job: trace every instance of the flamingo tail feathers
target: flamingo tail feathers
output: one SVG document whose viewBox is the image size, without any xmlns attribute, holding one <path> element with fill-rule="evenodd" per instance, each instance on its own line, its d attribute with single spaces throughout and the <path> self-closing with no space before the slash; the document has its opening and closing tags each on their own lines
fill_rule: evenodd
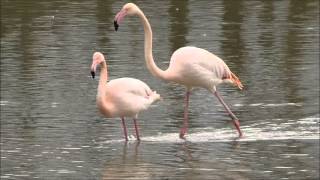
<svg viewBox="0 0 320 180">
<path fill-rule="evenodd" d="M 161 100 L 161 98 L 159 94 L 158 95 L 156 91 L 153 91 L 151 95 L 150 96 L 151 101 L 153 102 L 159 100 Z"/>
</svg>

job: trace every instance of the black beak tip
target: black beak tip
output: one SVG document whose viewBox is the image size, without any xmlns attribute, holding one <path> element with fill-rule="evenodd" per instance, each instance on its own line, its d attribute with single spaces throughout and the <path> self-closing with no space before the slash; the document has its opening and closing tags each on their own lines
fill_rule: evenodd
<svg viewBox="0 0 320 180">
<path fill-rule="evenodd" d="M 91 71 L 92 78 L 94 79 L 95 77 L 95 72 L 93 71 Z"/>
<path fill-rule="evenodd" d="M 119 25 L 115 19 L 114 24 L 115 31 L 117 31 L 119 27 Z"/>
</svg>

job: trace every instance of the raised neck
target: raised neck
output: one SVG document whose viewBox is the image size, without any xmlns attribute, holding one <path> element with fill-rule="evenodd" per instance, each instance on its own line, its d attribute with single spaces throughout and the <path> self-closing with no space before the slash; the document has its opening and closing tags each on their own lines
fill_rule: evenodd
<svg viewBox="0 0 320 180">
<path fill-rule="evenodd" d="M 98 89 L 97 95 L 98 97 L 100 96 L 104 96 L 105 94 L 106 89 L 106 85 L 108 78 L 107 66 L 105 61 L 104 61 L 99 65 L 101 65 L 100 74 Z"/>
<path fill-rule="evenodd" d="M 168 80 L 168 76 L 166 72 L 162 70 L 155 64 L 153 56 L 152 47 L 152 30 L 150 24 L 148 20 L 142 11 L 139 9 L 137 12 L 137 14 L 140 18 L 143 24 L 144 30 L 144 39 L 145 37 L 144 49 L 145 59 L 148 70 L 152 73 L 152 75 L 160 78 L 164 80 Z"/>
</svg>

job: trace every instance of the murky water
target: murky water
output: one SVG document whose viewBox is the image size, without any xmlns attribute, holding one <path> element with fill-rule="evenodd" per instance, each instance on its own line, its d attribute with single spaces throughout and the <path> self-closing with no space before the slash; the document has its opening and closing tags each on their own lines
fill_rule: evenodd
<svg viewBox="0 0 320 180">
<path fill-rule="evenodd" d="M 246 88 L 241 92 L 231 85 L 220 85 L 219 90 L 240 120 L 245 137 L 235 141 L 236 132 L 218 101 L 205 90 L 197 89 L 192 92 L 190 108 L 190 130 L 186 141 L 178 139 L 178 131 L 182 124 L 184 87 L 163 82 L 151 76 L 145 66 L 143 52 L 143 30 L 139 20 L 134 17 L 126 18 L 119 31 L 115 32 L 113 28 L 113 17 L 125 2 L 121 1 L 77 1 L 1 0 L 1 179 L 198 179 L 319 179 L 319 4 L 318 0 L 248 1 L 241 0 L 235 1 L 228 0 L 202 1 L 193 0 L 185 1 L 135 1 L 147 15 L 153 28 L 154 38 L 154 55 L 158 66 L 164 69 L 168 67 L 170 56 L 174 50 L 181 46 L 192 45 L 204 48 L 220 56 L 241 79 Z M 98 113 L 95 103 L 96 90 L 98 82 L 90 78 L 91 57 L 94 51 L 102 51 L 107 57 L 109 66 L 110 78 L 131 77 L 141 79 L 163 96 L 164 100 L 157 103 L 139 117 L 142 140 L 139 144 L 135 141 L 132 123 L 128 118 L 130 139 L 129 143 L 124 143 L 119 119 L 107 119 Z"/>
</svg>

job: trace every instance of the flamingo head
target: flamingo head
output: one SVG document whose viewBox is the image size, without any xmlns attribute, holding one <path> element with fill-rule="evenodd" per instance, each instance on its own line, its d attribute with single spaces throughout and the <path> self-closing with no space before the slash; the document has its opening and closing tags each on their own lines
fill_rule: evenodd
<svg viewBox="0 0 320 180">
<path fill-rule="evenodd" d="M 116 31 L 118 30 L 119 24 L 123 21 L 124 17 L 128 15 L 132 15 L 136 14 L 139 10 L 138 6 L 133 3 L 128 3 L 126 4 L 125 4 L 122 8 L 116 15 L 114 21 L 114 26 Z"/>
<path fill-rule="evenodd" d="M 105 59 L 102 53 L 98 52 L 96 52 L 93 54 L 93 58 L 91 68 L 91 72 L 92 78 L 95 78 L 95 74 L 97 66 L 103 62 L 105 61 Z"/>
</svg>

